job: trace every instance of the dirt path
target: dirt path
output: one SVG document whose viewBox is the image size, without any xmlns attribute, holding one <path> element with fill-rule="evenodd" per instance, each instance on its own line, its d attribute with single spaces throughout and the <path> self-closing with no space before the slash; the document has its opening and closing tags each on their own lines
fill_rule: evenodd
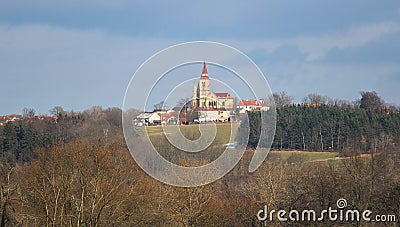
<svg viewBox="0 0 400 227">
<path fill-rule="evenodd" d="M 338 157 L 332 158 L 320 159 L 309 161 L 310 162 L 320 162 L 332 160 L 343 160 L 353 158 L 363 158 L 371 156 L 371 154 L 360 154 L 360 155 L 348 157 Z M 375 155 L 380 155 L 380 153 L 375 153 Z"/>
</svg>

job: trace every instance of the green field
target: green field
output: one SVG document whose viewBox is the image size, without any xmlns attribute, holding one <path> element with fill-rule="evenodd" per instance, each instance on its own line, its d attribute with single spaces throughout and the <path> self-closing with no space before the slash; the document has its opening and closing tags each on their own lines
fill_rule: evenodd
<svg viewBox="0 0 400 227">
<path fill-rule="evenodd" d="M 240 125 L 236 124 L 218 123 L 220 124 L 216 124 L 217 131 L 215 140 L 219 142 L 220 143 L 229 143 L 229 141 L 232 131 L 232 138 L 236 138 L 237 130 L 239 126 Z M 200 137 L 199 124 L 192 124 L 194 125 L 189 125 L 169 126 L 172 127 L 179 127 L 181 132 L 187 138 L 191 140 L 195 140 L 199 138 Z M 164 135 L 162 126 L 147 126 L 146 129 L 148 134 L 152 140 Z"/>
<path fill-rule="evenodd" d="M 297 151 L 271 151 L 269 155 L 270 158 L 277 159 L 281 161 L 290 163 L 297 162 L 307 162 L 318 161 L 331 160 L 336 158 L 339 156 L 338 152 L 319 152 Z M 231 134 L 231 126 L 232 128 L 233 138 L 235 138 L 239 124 L 221 124 L 216 124 L 217 130 L 215 141 L 213 144 L 213 148 L 219 147 L 224 144 L 229 143 L 229 139 Z M 182 125 L 180 126 L 171 126 L 174 127 L 179 127 L 183 135 L 187 138 L 191 140 L 195 140 L 199 138 L 200 134 L 199 125 Z M 161 140 L 165 139 L 165 136 L 163 132 L 163 128 L 160 126 L 150 126 L 146 128 L 147 132 L 151 140 L 156 143 Z M 222 152 L 221 148 L 214 151 L 217 153 L 221 153 Z"/>
</svg>

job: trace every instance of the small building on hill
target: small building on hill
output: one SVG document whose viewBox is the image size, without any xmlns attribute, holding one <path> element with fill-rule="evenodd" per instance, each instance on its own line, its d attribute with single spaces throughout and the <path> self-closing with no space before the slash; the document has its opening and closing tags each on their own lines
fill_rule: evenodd
<svg viewBox="0 0 400 227">
<path fill-rule="evenodd" d="M 240 111 L 238 112 L 242 114 L 247 112 L 245 111 L 265 111 L 269 110 L 269 107 L 268 107 L 266 102 L 262 100 L 242 100 L 237 104 L 236 108 Z"/>
<path fill-rule="evenodd" d="M 205 111 L 199 111 L 198 113 L 199 119 L 197 120 L 201 123 L 206 122 L 229 122 L 231 117 L 231 113 L 230 111 L 214 110 L 209 110 Z"/>
<path fill-rule="evenodd" d="M 138 126 L 147 126 L 153 124 L 158 121 L 159 121 L 160 123 L 161 119 L 160 115 L 155 112 L 151 112 L 153 113 L 142 113 L 138 115 L 134 120 L 133 118 L 133 125 Z"/>
</svg>

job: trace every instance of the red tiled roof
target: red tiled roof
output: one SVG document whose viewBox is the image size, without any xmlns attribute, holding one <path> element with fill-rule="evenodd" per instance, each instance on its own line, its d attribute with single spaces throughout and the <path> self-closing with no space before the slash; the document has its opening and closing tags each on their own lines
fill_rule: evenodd
<svg viewBox="0 0 400 227">
<path fill-rule="evenodd" d="M 218 97 L 223 97 L 230 98 L 231 97 L 229 93 L 227 92 L 219 92 L 221 93 L 216 93 L 214 94 Z"/>
<path fill-rule="evenodd" d="M 238 106 L 257 106 L 259 105 L 257 101 L 258 100 L 241 100 L 238 104 Z"/>
<path fill-rule="evenodd" d="M 38 118 L 41 120 L 48 119 L 49 119 L 57 121 L 58 119 L 58 117 L 56 116 L 43 116 Z"/>
<path fill-rule="evenodd" d="M 239 106 L 259 106 L 257 107 L 267 106 L 267 103 L 263 101 L 251 100 L 242 100 L 236 105 Z"/>
<path fill-rule="evenodd" d="M 175 117 L 173 113 L 156 113 L 164 120 L 171 119 L 169 118 Z"/>
<path fill-rule="evenodd" d="M 22 117 L 22 114 L 10 114 L 9 117 Z"/>
</svg>

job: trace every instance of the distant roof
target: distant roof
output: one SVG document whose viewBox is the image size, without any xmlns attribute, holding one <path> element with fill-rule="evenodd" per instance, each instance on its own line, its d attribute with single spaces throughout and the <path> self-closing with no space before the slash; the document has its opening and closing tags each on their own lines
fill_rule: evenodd
<svg viewBox="0 0 400 227">
<path fill-rule="evenodd" d="M 140 114 L 135 118 L 140 119 L 146 119 L 152 116 L 154 113 L 142 113 Z"/>
<path fill-rule="evenodd" d="M 24 116 L 21 114 L 11 114 L 7 116 L 12 117 L 18 117 L 22 118 Z"/>
<path fill-rule="evenodd" d="M 175 118 L 174 113 L 170 112 L 171 113 L 157 113 L 163 120 L 167 120 L 171 118 Z"/>
<path fill-rule="evenodd" d="M 236 105 L 239 106 L 263 106 L 266 104 L 261 102 L 260 101 L 254 100 L 253 100 L 242 100 Z"/>
<path fill-rule="evenodd" d="M 231 97 L 229 93 L 227 92 L 219 92 L 214 94 L 218 97 L 223 97 L 230 98 Z"/>
</svg>

